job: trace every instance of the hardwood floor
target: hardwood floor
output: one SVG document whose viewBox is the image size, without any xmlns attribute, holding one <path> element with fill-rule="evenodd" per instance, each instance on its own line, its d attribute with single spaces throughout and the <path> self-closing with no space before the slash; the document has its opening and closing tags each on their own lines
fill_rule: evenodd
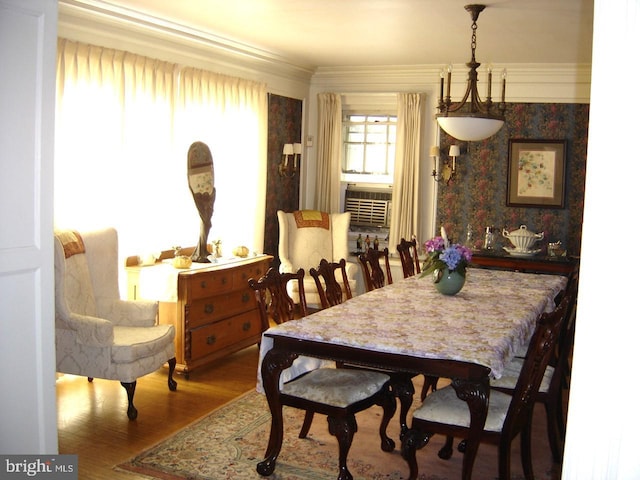
<svg viewBox="0 0 640 480">
<path fill-rule="evenodd" d="M 78 454 L 79 479 L 116 480 L 132 480 L 135 476 L 114 471 L 113 467 L 141 451 L 152 446 L 192 422 L 243 393 L 255 387 L 258 361 L 258 346 L 252 346 L 218 361 L 215 366 L 194 370 L 187 381 L 182 375 L 176 375 L 178 390 L 171 393 L 167 386 L 167 369 L 161 369 L 138 380 L 134 401 L 139 413 L 136 421 L 130 422 L 126 414 L 127 399 L 125 390 L 119 382 L 96 379 L 90 384 L 84 376 L 60 375 L 56 382 L 59 442 L 59 451 L 63 454 Z"/>
</svg>

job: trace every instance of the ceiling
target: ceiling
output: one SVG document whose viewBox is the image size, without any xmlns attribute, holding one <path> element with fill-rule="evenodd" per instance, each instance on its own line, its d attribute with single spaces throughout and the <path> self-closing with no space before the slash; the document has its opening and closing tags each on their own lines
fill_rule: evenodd
<svg viewBox="0 0 640 480">
<path fill-rule="evenodd" d="M 142 16 L 153 23 L 180 27 L 236 42 L 253 50 L 259 50 L 296 64 L 313 67 L 403 65 L 465 63 L 470 59 L 471 39 L 471 16 L 464 8 L 469 0 L 134 0 L 77 0 L 78 3 L 95 3 L 135 16 Z M 476 59 L 482 64 L 539 63 L 591 63 L 593 0 L 490 0 L 478 19 Z"/>
</svg>

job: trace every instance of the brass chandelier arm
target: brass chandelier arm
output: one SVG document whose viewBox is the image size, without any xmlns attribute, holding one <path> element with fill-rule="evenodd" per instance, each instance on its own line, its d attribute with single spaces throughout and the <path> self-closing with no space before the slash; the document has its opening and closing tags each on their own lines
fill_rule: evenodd
<svg viewBox="0 0 640 480">
<path fill-rule="evenodd" d="M 438 106 L 438 116 L 458 116 L 482 118 L 487 118 L 504 121 L 504 113 L 506 109 L 506 105 L 504 96 L 505 92 L 505 83 L 506 81 L 503 75 L 502 96 L 502 100 L 498 109 L 494 110 L 495 104 L 491 98 L 489 85 L 489 92 L 486 101 L 482 101 L 478 92 L 478 76 L 477 69 L 481 64 L 475 59 L 477 20 L 480 14 L 486 6 L 482 5 L 473 4 L 465 6 L 465 9 L 470 12 L 472 18 L 471 61 L 465 64 L 469 68 L 467 86 L 464 96 L 459 102 L 451 102 L 450 91 L 450 72 L 447 77 L 447 95 L 444 99 L 442 95 L 444 78 L 441 78 L 441 94 Z M 489 84 L 491 83 L 491 73 L 489 73 Z"/>
</svg>

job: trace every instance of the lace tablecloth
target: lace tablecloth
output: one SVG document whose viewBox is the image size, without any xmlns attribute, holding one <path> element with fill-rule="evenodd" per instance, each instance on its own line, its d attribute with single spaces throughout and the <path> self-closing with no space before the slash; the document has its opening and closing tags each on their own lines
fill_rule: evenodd
<svg viewBox="0 0 640 480">
<path fill-rule="evenodd" d="M 340 305 L 320 311 L 302 319 L 288 322 L 264 331 L 259 363 L 273 344 L 270 337 L 277 335 L 413 356 L 470 362 L 489 367 L 493 377 L 500 378 L 506 364 L 518 350 L 526 346 L 533 332 L 537 319 L 542 312 L 553 310 L 555 297 L 566 287 L 567 278 L 562 276 L 479 269 L 468 269 L 466 282 L 461 292 L 454 296 L 444 296 L 437 292 L 430 277 L 411 277 L 356 297 Z M 300 357 L 282 374 L 281 381 L 287 381 L 306 371 L 324 365 L 322 360 Z M 262 391 L 261 377 L 259 364 L 257 390 Z"/>
</svg>

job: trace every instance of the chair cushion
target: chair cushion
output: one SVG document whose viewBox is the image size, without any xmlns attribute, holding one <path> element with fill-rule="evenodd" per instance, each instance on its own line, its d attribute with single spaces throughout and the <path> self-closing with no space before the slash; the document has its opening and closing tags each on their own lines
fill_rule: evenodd
<svg viewBox="0 0 640 480">
<path fill-rule="evenodd" d="M 514 358 L 510 363 L 506 365 L 502 376 L 498 379 L 492 379 L 490 383 L 491 387 L 496 387 L 508 389 L 515 389 L 524 361 L 524 358 Z M 547 365 L 542 382 L 539 389 L 539 392 L 547 393 L 549 391 L 550 385 L 554 372 L 554 367 Z"/>
<path fill-rule="evenodd" d="M 305 375 L 285 384 L 280 393 L 332 406 L 343 408 L 372 396 L 378 392 L 390 378 L 387 374 L 377 372 L 353 369 L 320 368 L 312 371 Z"/>
<path fill-rule="evenodd" d="M 140 327 L 114 326 L 114 343 L 112 347 L 112 361 L 116 363 L 130 363 L 152 355 L 161 350 L 168 344 L 173 342 L 175 334 L 175 328 L 171 325 L 157 325 L 150 327 Z"/>
<path fill-rule="evenodd" d="M 426 397 L 424 402 L 414 413 L 413 417 L 427 421 L 459 426 L 466 427 L 470 427 L 470 412 L 467 403 L 458 398 L 454 389 L 451 385 L 447 387 L 437 390 Z M 488 411 L 484 429 L 489 431 L 501 432 L 507 414 L 512 397 L 508 394 L 497 391 L 491 391 L 490 395 Z"/>
</svg>

